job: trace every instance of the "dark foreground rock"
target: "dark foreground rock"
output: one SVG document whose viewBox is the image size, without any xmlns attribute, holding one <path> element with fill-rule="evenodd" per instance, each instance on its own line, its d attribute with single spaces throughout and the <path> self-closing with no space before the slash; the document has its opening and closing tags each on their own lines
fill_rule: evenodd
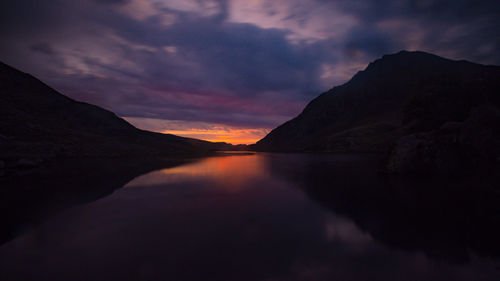
<svg viewBox="0 0 500 281">
<path fill-rule="evenodd" d="M 500 110 L 492 105 L 484 105 L 472 109 L 469 117 L 463 122 L 447 122 L 438 129 L 433 131 L 413 134 L 401 137 L 391 152 L 387 162 L 387 172 L 399 174 L 446 174 L 496 171 L 498 167 L 498 159 L 500 155 Z"/>
</svg>

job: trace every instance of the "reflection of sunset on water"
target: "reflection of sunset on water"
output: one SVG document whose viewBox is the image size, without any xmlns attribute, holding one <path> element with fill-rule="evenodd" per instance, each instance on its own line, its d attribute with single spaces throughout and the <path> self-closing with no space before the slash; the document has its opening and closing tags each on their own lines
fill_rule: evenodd
<svg viewBox="0 0 500 281">
<path fill-rule="evenodd" d="M 192 181 L 212 181 L 216 187 L 229 191 L 236 191 L 241 187 L 246 185 L 241 184 L 257 177 L 261 178 L 268 174 L 265 168 L 264 158 L 254 154 L 252 155 L 226 156 L 211 157 L 199 160 L 199 161 L 176 167 L 155 171 L 137 178 L 128 183 L 125 187 L 146 186 L 153 186 L 168 183 L 174 183 Z"/>
</svg>

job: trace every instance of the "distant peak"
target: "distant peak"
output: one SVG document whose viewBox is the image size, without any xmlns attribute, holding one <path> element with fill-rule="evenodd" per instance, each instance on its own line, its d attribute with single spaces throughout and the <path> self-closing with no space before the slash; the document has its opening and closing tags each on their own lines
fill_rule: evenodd
<svg viewBox="0 0 500 281">
<path fill-rule="evenodd" d="M 370 63 L 365 70 L 385 69 L 406 68 L 412 65 L 426 65 L 430 67 L 437 63 L 455 62 L 452 60 L 448 59 L 429 53 L 421 51 L 411 51 L 403 50 L 396 53 L 383 55 L 382 57 Z"/>
<path fill-rule="evenodd" d="M 396 53 L 383 55 L 381 59 L 388 58 L 408 58 L 417 57 L 422 58 L 426 57 L 431 58 L 435 58 L 446 59 L 437 55 L 421 51 L 414 51 L 402 50 Z"/>
<path fill-rule="evenodd" d="M 418 51 L 414 51 L 402 50 L 398 52 L 393 54 L 394 55 L 405 55 L 417 52 L 420 52 Z"/>
</svg>

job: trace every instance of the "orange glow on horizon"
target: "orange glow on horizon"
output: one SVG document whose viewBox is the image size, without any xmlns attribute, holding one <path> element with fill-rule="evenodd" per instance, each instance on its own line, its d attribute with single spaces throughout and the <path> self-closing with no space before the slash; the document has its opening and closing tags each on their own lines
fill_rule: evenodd
<svg viewBox="0 0 500 281">
<path fill-rule="evenodd" d="M 223 127 L 216 127 L 208 129 L 199 129 L 193 128 L 182 130 L 165 130 L 161 131 L 161 133 L 177 135 L 179 136 L 193 138 L 214 142 L 224 142 L 236 145 L 239 144 L 251 144 L 255 143 L 261 139 L 267 134 L 267 130 L 251 129 L 238 129 Z"/>
<path fill-rule="evenodd" d="M 236 145 L 239 144 L 253 144 L 268 134 L 270 130 L 267 128 L 243 128 L 214 123 L 197 121 L 169 120 L 151 118 L 131 117 L 122 117 L 127 121 L 138 128 L 151 131 L 167 134 L 171 134 L 184 137 L 192 138 L 214 142 L 224 142 Z"/>
</svg>

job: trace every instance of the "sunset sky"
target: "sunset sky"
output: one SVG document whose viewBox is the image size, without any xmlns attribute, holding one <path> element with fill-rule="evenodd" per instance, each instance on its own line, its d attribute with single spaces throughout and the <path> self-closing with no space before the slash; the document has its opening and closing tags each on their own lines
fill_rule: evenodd
<svg viewBox="0 0 500 281">
<path fill-rule="evenodd" d="M 114 112 L 140 128 L 209 140 L 235 143 L 253 143 L 281 123 L 297 115 L 308 102 L 322 92 L 346 81 L 370 62 L 384 54 L 396 52 L 403 49 L 427 51 L 453 59 L 465 59 L 486 64 L 500 64 L 500 1 L 436 0 L 340 0 L 336 1 L 314 0 L 277 0 L 271 1 L 249 0 L 18 0 L 0 2 L 0 60 L 35 76 L 70 97 L 101 106 Z"/>
</svg>

